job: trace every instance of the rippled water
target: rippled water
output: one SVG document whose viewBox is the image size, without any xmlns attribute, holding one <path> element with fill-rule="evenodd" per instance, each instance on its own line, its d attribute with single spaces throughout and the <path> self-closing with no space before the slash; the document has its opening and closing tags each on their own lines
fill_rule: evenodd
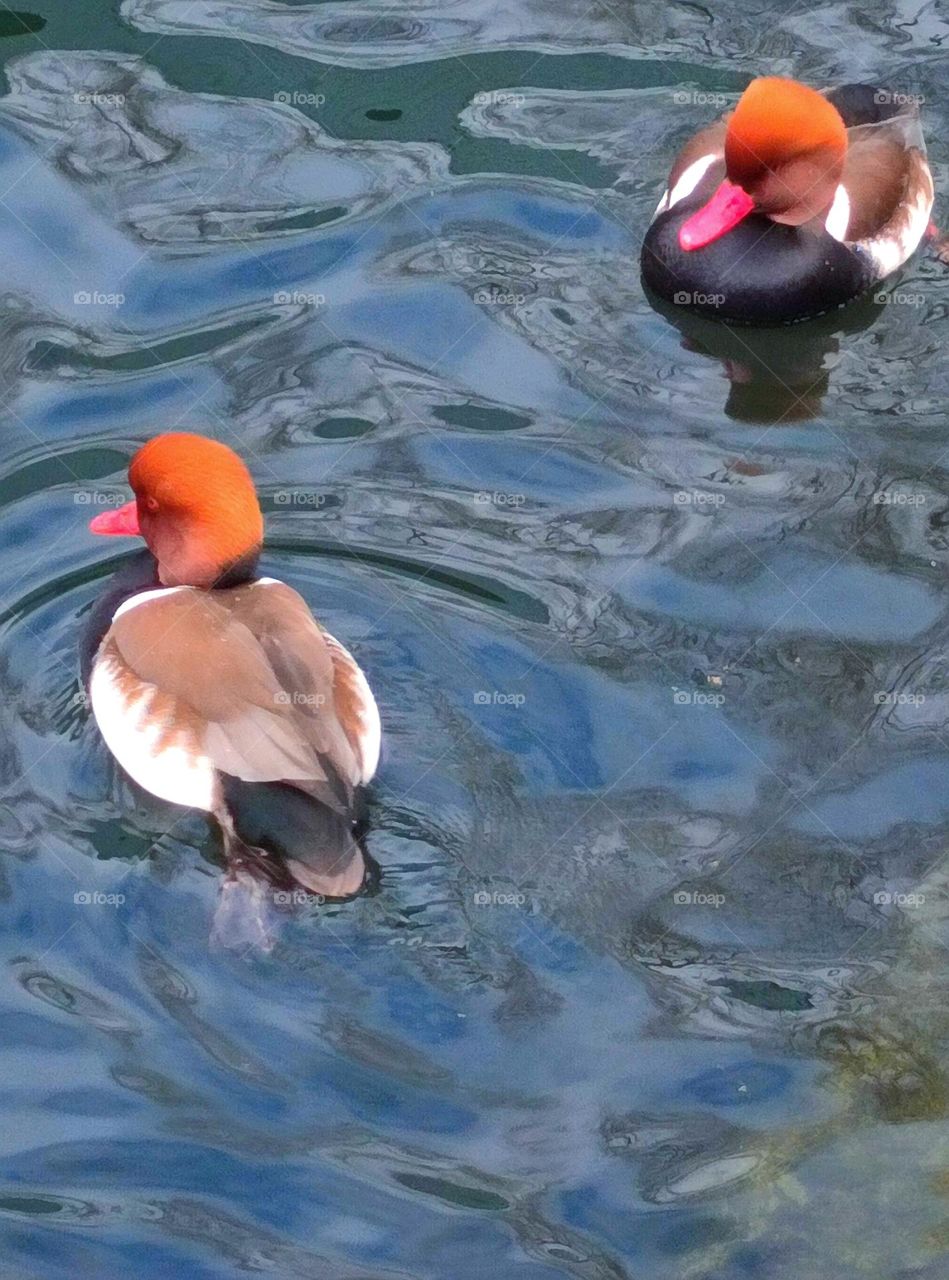
<svg viewBox="0 0 949 1280">
<path fill-rule="evenodd" d="M 30 15 L 0 21 L 7 90 L 0 103 L 3 614 L 0 760 L 3 936 L 0 1269 L 8 1277 L 228 1277 L 241 1273 L 355 1279 L 808 1280 L 945 1276 L 949 1249 L 946 1044 L 949 790 L 947 271 L 923 253 L 879 301 L 808 327 L 763 335 L 684 321 L 652 310 L 638 283 L 637 250 L 677 143 L 761 70 L 792 71 L 816 84 L 863 78 L 922 95 L 937 189 L 946 188 L 948 20 L 940 4 L 598 4 L 569 9 L 554 0 L 298 3 L 242 0 L 36 0 Z M 86 535 L 88 515 L 118 494 L 135 443 L 177 423 L 237 444 L 251 463 L 269 513 L 268 569 L 297 586 L 367 669 L 384 713 L 387 755 L 369 801 L 367 841 L 383 873 L 374 896 L 291 918 L 271 954 L 215 952 L 208 944 L 220 877 L 216 842 L 203 822 L 131 791 L 112 770 L 79 692 L 76 639 L 108 577 L 131 554 Z"/>
</svg>

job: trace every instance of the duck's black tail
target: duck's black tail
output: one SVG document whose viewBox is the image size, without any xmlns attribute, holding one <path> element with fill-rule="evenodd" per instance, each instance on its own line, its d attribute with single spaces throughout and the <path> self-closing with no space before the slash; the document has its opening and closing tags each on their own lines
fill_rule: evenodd
<svg viewBox="0 0 949 1280">
<path fill-rule="evenodd" d="M 366 880 L 367 862 L 356 831 L 355 816 L 350 809 L 331 807 L 294 786 L 286 783 L 250 783 L 222 774 L 225 812 L 216 815 L 223 831 L 228 867 L 265 878 L 277 892 L 299 890 L 328 899 L 345 899 L 360 893 Z"/>
<path fill-rule="evenodd" d="M 375 883 L 378 868 L 365 850 L 353 814 L 332 809 L 286 783 L 250 783 L 222 776 L 224 803 L 213 813 L 221 831 L 227 872 L 222 885 L 212 933 L 214 943 L 232 949 L 270 950 L 278 937 L 281 916 L 314 902 L 346 900 L 356 896 Z"/>
<path fill-rule="evenodd" d="M 894 91 L 871 85 L 855 83 L 840 86 L 827 92 L 826 97 L 836 108 L 848 128 L 871 124 L 879 124 L 901 115 L 918 115 L 918 96 Z"/>
</svg>

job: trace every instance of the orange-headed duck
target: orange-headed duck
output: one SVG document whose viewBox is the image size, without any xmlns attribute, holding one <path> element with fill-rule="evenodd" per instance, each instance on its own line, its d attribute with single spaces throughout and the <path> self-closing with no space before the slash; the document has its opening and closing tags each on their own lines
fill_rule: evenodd
<svg viewBox="0 0 949 1280">
<path fill-rule="evenodd" d="M 918 98 L 862 85 L 848 85 L 822 93 L 793 80 L 770 76 L 753 80 L 733 111 L 689 138 L 674 162 L 666 190 L 645 237 L 641 260 L 643 280 L 659 297 L 724 320 L 754 324 L 786 323 L 811 318 L 850 302 L 897 270 L 914 252 L 927 230 L 934 194 L 919 118 Z"/>
<path fill-rule="evenodd" d="M 304 599 L 287 584 L 257 574 L 264 522 L 252 478 L 243 461 L 227 446 L 192 433 L 170 433 L 153 438 L 134 454 L 128 473 L 135 500 L 91 520 L 93 533 L 142 536 L 152 556 L 151 587 L 132 594 L 112 613 L 92 658 L 89 691 L 95 720 L 114 757 L 135 782 L 163 800 L 207 811 L 220 825 L 231 878 L 243 874 L 276 887 L 345 898 L 361 890 L 367 867 L 353 831 L 354 799 L 378 767 L 381 733 L 378 709 L 363 673 L 350 653 L 315 621 Z"/>
</svg>

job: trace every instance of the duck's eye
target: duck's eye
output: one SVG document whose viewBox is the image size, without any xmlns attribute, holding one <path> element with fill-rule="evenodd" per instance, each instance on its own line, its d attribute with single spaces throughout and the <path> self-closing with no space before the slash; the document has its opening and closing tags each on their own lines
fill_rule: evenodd
<svg viewBox="0 0 949 1280">
<path fill-rule="evenodd" d="M 148 496 L 145 501 L 145 506 L 149 511 L 154 512 L 158 510 L 159 506 L 158 500 L 153 496 Z"/>
</svg>

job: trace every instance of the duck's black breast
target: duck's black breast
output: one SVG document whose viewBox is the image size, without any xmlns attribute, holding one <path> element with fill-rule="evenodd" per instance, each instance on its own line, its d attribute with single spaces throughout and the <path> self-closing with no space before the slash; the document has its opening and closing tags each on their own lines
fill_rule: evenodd
<svg viewBox="0 0 949 1280">
<path fill-rule="evenodd" d="M 656 217 L 646 233 L 641 256 L 643 282 L 661 298 L 697 313 L 735 323 L 762 325 L 785 324 L 816 317 L 854 300 L 875 282 L 871 262 L 827 233 L 777 224 L 762 215 L 752 214 L 720 238 L 702 248 L 686 252 L 678 244 L 681 225 L 712 196 L 716 184 L 714 179 L 700 183 L 692 194 Z"/>
<path fill-rule="evenodd" d="M 83 685 L 88 688 L 94 658 L 111 624 L 116 611 L 127 600 L 139 593 L 159 588 L 161 584 L 158 577 L 156 563 L 150 552 L 142 549 L 129 558 L 105 583 L 102 591 L 95 601 L 85 623 L 79 642 L 80 674 Z"/>
</svg>

